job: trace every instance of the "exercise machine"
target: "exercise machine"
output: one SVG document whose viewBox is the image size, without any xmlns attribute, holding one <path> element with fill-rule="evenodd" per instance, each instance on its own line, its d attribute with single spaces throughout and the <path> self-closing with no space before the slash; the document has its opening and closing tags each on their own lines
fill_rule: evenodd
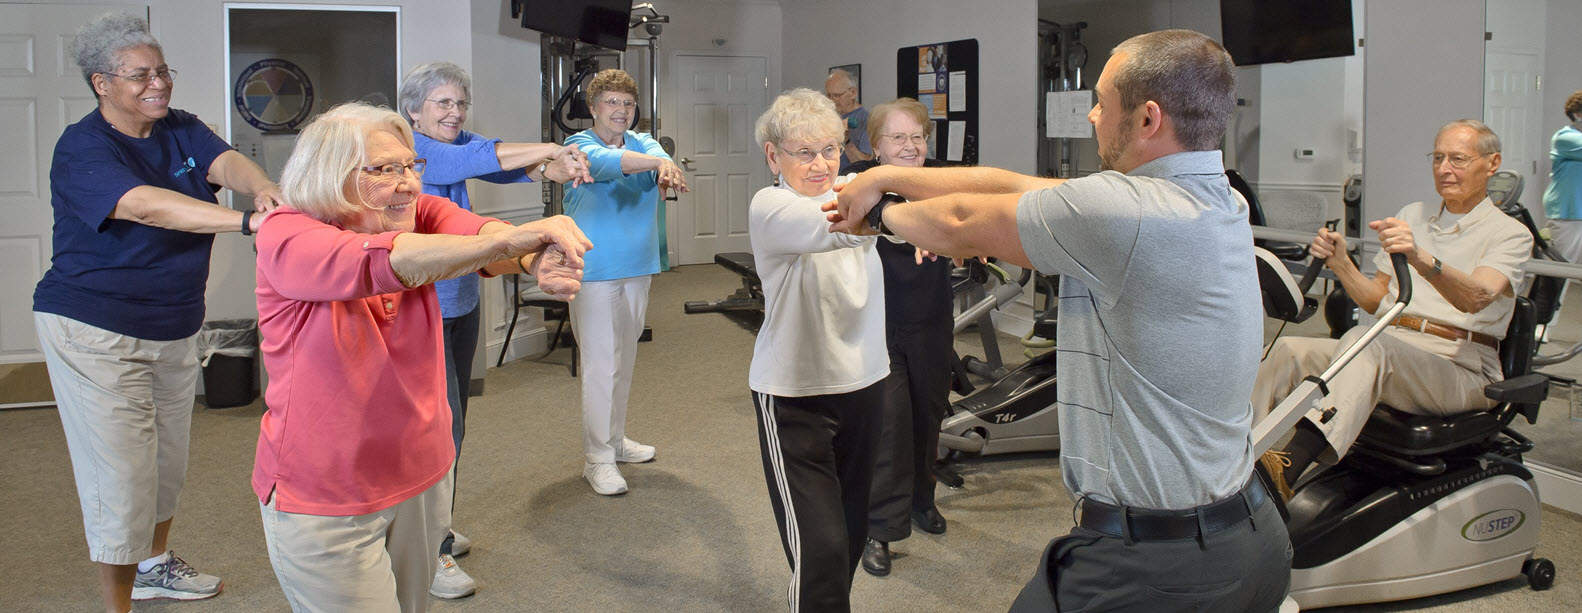
<svg viewBox="0 0 1582 613">
<path fill-rule="evenodd" d="M 1525 575 L 1532 589 L 1548 589 L 1554 580 L 1554 563 L 1535 556 L 1541 511 L 1533 476 L 1521 458 L 1534 444 L 1509 426 L 1518 415 L 1535 424 L 1539 406 L 1547 394 L 1548 378 L 1531 372 L 1534 319 L 1532 302 L 1520 296 L 1499 356 L 1506 379 L 1485 387 L 1485 395 L 1498 403 L 1494 408 L 1443 418 L 1410 414 L 1380 404 L 1350 451 L 1335 467 L 1310 472 L 1296 484 L 1294 498 L 1278 506 L 1288 528 L 1294 550 L 1289 597 L 1281 611 L 1406 599 L 1451 592 Z M 1401 289 L 1396 303 L 1321 374 L 1307 378 L 1252 430 L 1254 458 L 1273 447 L 1327 392 L 1328 382 L 1405 309 L 1411 297 L 1411 278 L 1403 254 L 1390 256 Z M 1282 282 L 1264 285 L 1265 293 L 1287 293 L 1265 298 L 1266 304 L 1302 304 L 1310 316 L 1313 305 L 1305 295 L 1322 263 L 1312 261 L 1302 283 L 1290 282 L 1288 270 L 1276 260 L 1259 259 L 1260 275 L 1285 276 Z"/>
</svg>

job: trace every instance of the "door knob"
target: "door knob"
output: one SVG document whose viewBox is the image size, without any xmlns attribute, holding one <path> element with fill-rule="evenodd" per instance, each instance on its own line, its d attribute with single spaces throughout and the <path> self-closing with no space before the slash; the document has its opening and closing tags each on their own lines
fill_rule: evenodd
<svg viewBox="0 0 1582 613">
<path fill-rule="evenodd" d="M 685 157 L 681 157 L 678 161 L 681 166 L 686 170 L 691 170 L 690 165 L 693 161 L 691 158 Z"/>
</svg>

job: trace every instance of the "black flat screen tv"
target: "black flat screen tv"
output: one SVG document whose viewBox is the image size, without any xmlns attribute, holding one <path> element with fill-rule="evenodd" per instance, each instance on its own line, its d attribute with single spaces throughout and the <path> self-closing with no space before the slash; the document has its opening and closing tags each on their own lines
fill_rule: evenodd
<svg viewBox="0 0 1582 613">
<path fill-rule="evenodd" d="M 1355 47 L 1351 0 L 1220 0 L 1223 44 L 1238 66 L 1354 55 Z"/>
<path fill-rule="evenodd" d="M 520 26 L 547 34 L 570 38 L 586 43 L 614 50 L 625 50 L 631 9 L 631 0 L 512 0 L 512 17 L 520 17 Z"/>
</svg>

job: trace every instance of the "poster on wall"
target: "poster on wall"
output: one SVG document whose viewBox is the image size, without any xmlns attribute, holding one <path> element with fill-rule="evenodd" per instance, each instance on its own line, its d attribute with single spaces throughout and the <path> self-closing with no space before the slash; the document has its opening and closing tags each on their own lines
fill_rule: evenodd
<svg viewBox="0 0 1582 613">
<path fill-rule="evenodd" d="M 269 58 L 255 61 L 240 72 L 233 86 L 235 110 L 246 123 L 265 133 L 294 132 L 313 112 L 314 91 L 312 81 L 304 70 L 291 61 L 278 58 Z"/>
<path fill-rule="evenodd" d="M 940 161 L 973 164 L 978 163 L 978 42 L 975 38 L 948 42 L 905 47 L 897 49 L 897 97 L 915 97 L 923 105 L 935 127 L 929 143 L 929 158 Z"/>
</svg>

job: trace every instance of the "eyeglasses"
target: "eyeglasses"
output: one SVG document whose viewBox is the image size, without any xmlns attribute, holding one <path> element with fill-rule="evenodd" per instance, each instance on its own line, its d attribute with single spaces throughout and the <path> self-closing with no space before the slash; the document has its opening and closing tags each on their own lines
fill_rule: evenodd
<svg viewBox="0 0 1582 613">
<path fill-rule="evenodd" d="M 791 155 L 801 163 L 806 164 L 813 162 L 816 157 L 821 155 L 826 160 L 837 160 L 840 156 L 840 148 L 835 145 L 829 145 L 817 151 L 807 148 L 803 148 L 793 151 L 781 148 L 781 151 Z"/>
<path fill-rule="evenodd" d="M 910 134 L 904 133 L 894 133 L 890 134 L 884 134 L 880 136 L 891 145 L 900 145 L 909 141 L 913 144 L 919 146 L 924 146 L 927 142 L 927 136 L 921 133 L 914 133 Z"/>
<path fill-rule="evenodd" d="M 1453 169 L 1464 169 L 1473 161 L 1482 157 L 1486 157 L 1491 154 L 1481 154 L 1474 156 L 1469 156 L 1461 154 L 1452 154 L 1448 155 L 1443 153 L 1436 152 L 1427 154 L 1427 159 L 1430 161 L 1433 168 L 1437 168 L 1443 163 L 1448 162 Z"/>
<path fill-rule="evenodd" d="M 601 105 L 630 109 L 635 108 L 636 104 L 634 100 L 611 98 L 605 98 L 599 101 Z"/>
<path fill-rule="evenodd" d="M 445 111 L 449 111 L 455 109 L 459 109 L 465 112 L 470 108 L 471 104 L 469 100 L 455 100 L 448 98 L 442 99 L 425 99 L 429 102 L 432 102 L 441 109 Z"/>
<path fill-rule="evenodd" d="M 173 84 L 174 80 L 177 75 L 177 71 L 173 69 L 165 68 L 150 72 L 141 72 L 128 75 L 106 72 L 99 73 L 107 76 L 118 77 L 133 83 L 141 85 L 146 83 L 153 78 L 157 78 L 168 84 Z"/>
<path fill-rule="evenodd" d="M 410 170 L 420 178 L 426 166 L 426 159 L 419 158 L 405 164 L 395 163 L 390 163 L 377 166 L 363 166 L 358 168 L 365 174 L 374 178 L 383 178 L 387 177 L 396 178 L 404 176 L 405 171 Z"/>
<path fill-rule="evenodd" d="M 853 91 L 856 88 L 848 88 L 835 92 L 831 92 L 827 90 L 825 91 L 826 97 L 833 99 L 841 97 L 848 93 Z"/>
</svg>

